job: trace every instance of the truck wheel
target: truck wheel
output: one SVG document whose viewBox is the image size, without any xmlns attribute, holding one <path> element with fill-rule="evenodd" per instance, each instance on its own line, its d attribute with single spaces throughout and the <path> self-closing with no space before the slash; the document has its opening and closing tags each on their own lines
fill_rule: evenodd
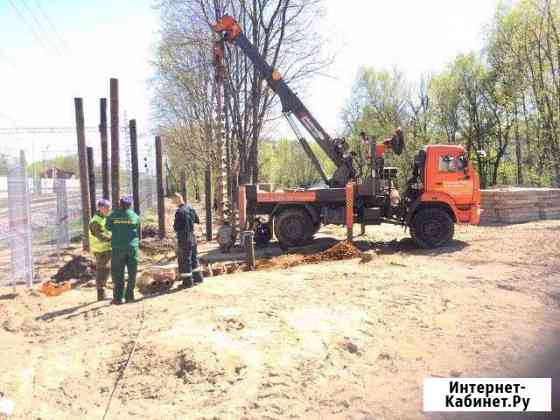
<svg viewBox="0 0 560 420">
<path fill-rule="evenodd" d="M 310 241 L 313 235 L 311 219 L 305 211 L 297 209 L 288 209 L 281 212 L 274 220 L 274 232 L 282 247 L 291 247 L 303 245 Z"/>
<path fill-rule="evenodd" d="M 433 207 L 420 210 L 414 215 L 410 228 L 411 236 L 418 245 L 423 248 L 434 248 L 443 246 L 453 239 L 454 231 L 454 223 L 452 219 L 446 211 L 440 208 Z"/>
</svg>

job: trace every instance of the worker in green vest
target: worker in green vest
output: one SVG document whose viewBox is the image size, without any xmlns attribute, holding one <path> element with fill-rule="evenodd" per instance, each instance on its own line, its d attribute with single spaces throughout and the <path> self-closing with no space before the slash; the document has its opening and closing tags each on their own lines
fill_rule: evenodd
<svg viewBox="0 0 560 420">
<path fill-rule="evenodd" d="M 102 199 L 97 202 L 97 211 L 89 223 L 89 238 L 90 250 L 94 255 L 96 263 L 96 277 L 97 301 L 105 300 L 105 289 L 110 271 L 109 265 L 111 258 L 111 234 L 106 227 L 106 218 L 110 210 L 110 201 Z"/>
<path fill-rule="evenodd" d="M 117 305 L 122 304 L 123 294 L 125 287 L 125 267 L 128 273 L 128 280 L 124 296 L 126 303 L 134 302 L 134 291 L 138 266 L 139 252 L 140 221 L 139 217 L 131 208 L 132 201 L 130 197 L 122 197 L 119 203 L 119 209 L 115 210 L 108 216 L 106 226 L 112 233 L 112 249 L 111 272 L 114 285 L 112 303 Z"/>
</svg>

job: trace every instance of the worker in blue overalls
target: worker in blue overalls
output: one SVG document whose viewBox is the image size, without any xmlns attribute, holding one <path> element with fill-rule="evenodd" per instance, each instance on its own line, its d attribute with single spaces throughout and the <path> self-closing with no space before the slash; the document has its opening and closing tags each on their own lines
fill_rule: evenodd
<svg viewBox="0 0 560 420">
<path fill-rule="evenodd" d="M 181 287 L 187 288 L 203 281 L 203 277 L 198 259 L 196 237 L 194 233 L 194 224 L 199 224 L 200 220 L 195 210 L 188 204 L 186 204 L 181 194 L 175 193 L 175 201 L 178 206 L 175 214 L 174 225 L 174 230 L 177 236 L 177 252 L 179 278 L 182 282 Z"/>
</svg>

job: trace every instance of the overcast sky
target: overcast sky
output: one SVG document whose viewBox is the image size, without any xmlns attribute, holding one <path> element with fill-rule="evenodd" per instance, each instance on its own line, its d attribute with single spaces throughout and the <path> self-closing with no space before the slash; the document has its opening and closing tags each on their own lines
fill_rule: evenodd
<svg viewBox="0 0 560 420">
<path fill-rule="evenodd" d="M 147 133 L 152 126 L 150 119 L 150 91 L 148 83 L 152 72 L 150 62 L 157 39 L 159 20 L 152 0 L 0 0 L 0 25 L 2 32 L 0 39 L 0 127 L 74 126 L 73 97 L 84 97 L 86 125 L 98 125 L 98 98 L 108 96 L 110 76 L 119 78 L 121 110 L 126 110 L 127 117 L 138 119 L 139 131 Z M 482 29 L 493 17 L 498 0 L 343 0 L 325 0 L 325 15 L 321 30 L 330 50 L 337 53 L 335 62 L 328 71 L 328 77 L 319 76 L 310 81 L 305 103 L 332 135 L 341 130 L 340 112 L 348 97 L 359 66 L 372 66 L 379 69 L 400 68 L 412 82 L 422 74 L 438 71 L 458 53 L 480 49 L 483 42 Z M 35 145 L 33 152 L 36 158 L 49 146 L 49 154 L 74 149 L 76 140 L 74 135 L 42 136 L 19 135 L 15 136 L 0 136 L 0 150 L 24 147 L 30 154 L 32 139 Z M 100 140 L 91 133 L 86 140 L 95 147 Z"/>
</svg>

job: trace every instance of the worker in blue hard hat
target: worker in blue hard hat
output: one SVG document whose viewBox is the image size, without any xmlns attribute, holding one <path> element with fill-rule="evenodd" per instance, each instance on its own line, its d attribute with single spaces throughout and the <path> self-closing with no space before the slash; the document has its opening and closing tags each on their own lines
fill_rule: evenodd
<svg viewBox="0 0 560 420">
<path fill-rule="evenodd" d="M 112 304 L 121 304 L 123 299 L 123 292 L 126 303 L 134 302 L 134 292 L 139 256 L 140 220 L 138 215 L 131 209 L 132 201 L 131 197 L 122 197 L 119 203 L 119 209 L 114 210 L 109 216 L 107 220 L 106 226 L 112 233 L 112 249 L 111 272 L 114 285 Z M 128 279 L 125 293 L 125 267 L 128 274 Z"/>
<path fill-rule="evenodd" d="M 110 202 L 105 199 L 100 199 L 97 203 L 97 210 L 95 214 L 92 218 L 89 224 L 89 238 L 90 250 L 94 255 L 96 263 L 96 277 L 97 301 L 105 300 L 105 289 L 110 271 L 109 264 L 111 260 L 111 234 L 106 227 L 106 219 L 110 209 Z"/>
</svg>

